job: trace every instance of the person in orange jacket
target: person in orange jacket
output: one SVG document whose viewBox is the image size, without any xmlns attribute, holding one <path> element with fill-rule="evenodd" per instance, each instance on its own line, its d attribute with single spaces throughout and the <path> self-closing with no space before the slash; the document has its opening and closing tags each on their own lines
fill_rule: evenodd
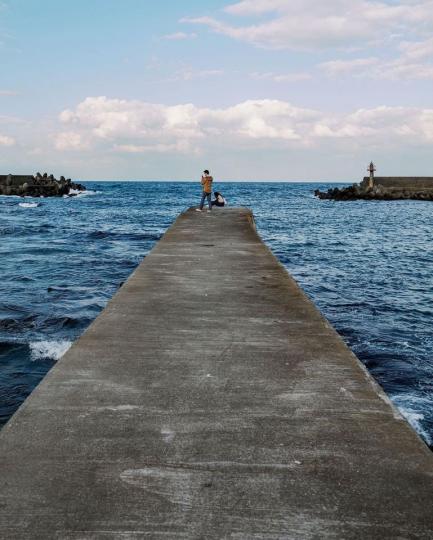
<svg viewBox="0 0 433 540">
<path fill-rule="evenodd" d="M 208 211 L 211 211 L 212 207 L 211 197 L 212 193 L 212 189 L 213 177 L 210 175 L 208 170 L 204 170 L 203 174 L 201 178 L 201 183 L 203 191 L 202 192 L 202 196 L 200 206 L 195 210 L 201 212 L 203 209 L 204 203 L 207 198 L 209 208 Z"/>
</svg>

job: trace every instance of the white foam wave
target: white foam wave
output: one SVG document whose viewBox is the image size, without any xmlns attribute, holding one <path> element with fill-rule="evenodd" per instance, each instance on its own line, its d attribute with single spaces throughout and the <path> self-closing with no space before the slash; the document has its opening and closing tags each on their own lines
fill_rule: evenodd
<svg viewBox="0 0 433 540">
<path fill-rule="evenodd" d="M 433 440 L 429 433 L 423 428 L 422 422 L 424 419 L 424 414 L 419 412 L 422 406 L 426 406 L 425 399 L 414 396 L 398 395 L 391 398 L 392 401 L 402 415 L 412 427 L 429 445 L 433 445 Z"/>
<path fill-rule="evenodd" d="M 72 342 L 67 340 L 51 341 L 45 340 L 47 341 L 32 342 L 30 343 L 31 357 L 32 361 L 46 359 L 57 360 L 63 356 L 71 346 Z"/>
<path fill-rule="evenodd" d="M 23 202 L 18 204 L 20 205 L 18 206 L 25 208 L 34 208 L 39 206 L 41 204 L 36 202 L 32 202 L 26 203 L 28 202 Z"/>
<path fill-rule="evenodd" d="M 98 192 L 90 190 L 87 190 L 83 191 L 74 189 L 70 189 L 68 195 L 64 195 L 64 197 L 68 197 L 72 196 L 77 197 L 91 196 L 97 194 Z"/>
</svg>

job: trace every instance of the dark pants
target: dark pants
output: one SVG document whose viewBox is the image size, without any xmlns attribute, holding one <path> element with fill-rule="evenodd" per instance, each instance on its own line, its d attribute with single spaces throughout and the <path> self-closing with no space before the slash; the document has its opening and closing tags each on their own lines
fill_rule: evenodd
<svg viewBox="0 0 433 540">
<path fill-rule="evenodd" d="M 209 209 L 210 210 L 212 209 L 211 194 L 212 193 L 208 193 L 204 192 L 203 191 L 200 205 L 200 209 L 203 209 L 204 203 L 206 198 L 207 198 Z"/>
</svg>

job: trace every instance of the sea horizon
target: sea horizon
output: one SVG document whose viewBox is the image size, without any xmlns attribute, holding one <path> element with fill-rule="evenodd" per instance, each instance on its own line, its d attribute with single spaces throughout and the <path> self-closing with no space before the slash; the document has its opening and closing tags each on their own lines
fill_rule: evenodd
<svg viewBox="0 0 433 540">
<path fill-rule="evenodd" d="M 238 184 L 245 183 L 257 183 L 276 184 L 280 183 L 289 184 L 343 184 L 356 182 L 353 180 L 342 181 L 326 180 L 253 180 L 233 179 L 227 180 L 215 178 L 215 185 L 219 183 L 234 183 Z M 167 183 L 171 182 L 176 183 L 195 183 L 200 187 L 200 178 L 190 179 L 182 179 L 178 180 L 164 179 L 155 180 L 151 179 L 88 179 L 77 177 L 76 180 L 80 182 L 132 182 L 155 183 Z"/>
</svg>

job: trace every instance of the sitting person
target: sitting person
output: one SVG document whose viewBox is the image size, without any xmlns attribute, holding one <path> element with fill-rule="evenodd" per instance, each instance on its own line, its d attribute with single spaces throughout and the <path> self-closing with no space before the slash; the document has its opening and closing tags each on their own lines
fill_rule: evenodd
<svg viewBox="0 0 433 540">
<path fill-rule="evenodd" d="M 215 199 L 212 202 L 212 206 L 223 207 L 225 206 L 226 202 L 225 198 L 218 192 L 214 192 Z"/>
</svg>

